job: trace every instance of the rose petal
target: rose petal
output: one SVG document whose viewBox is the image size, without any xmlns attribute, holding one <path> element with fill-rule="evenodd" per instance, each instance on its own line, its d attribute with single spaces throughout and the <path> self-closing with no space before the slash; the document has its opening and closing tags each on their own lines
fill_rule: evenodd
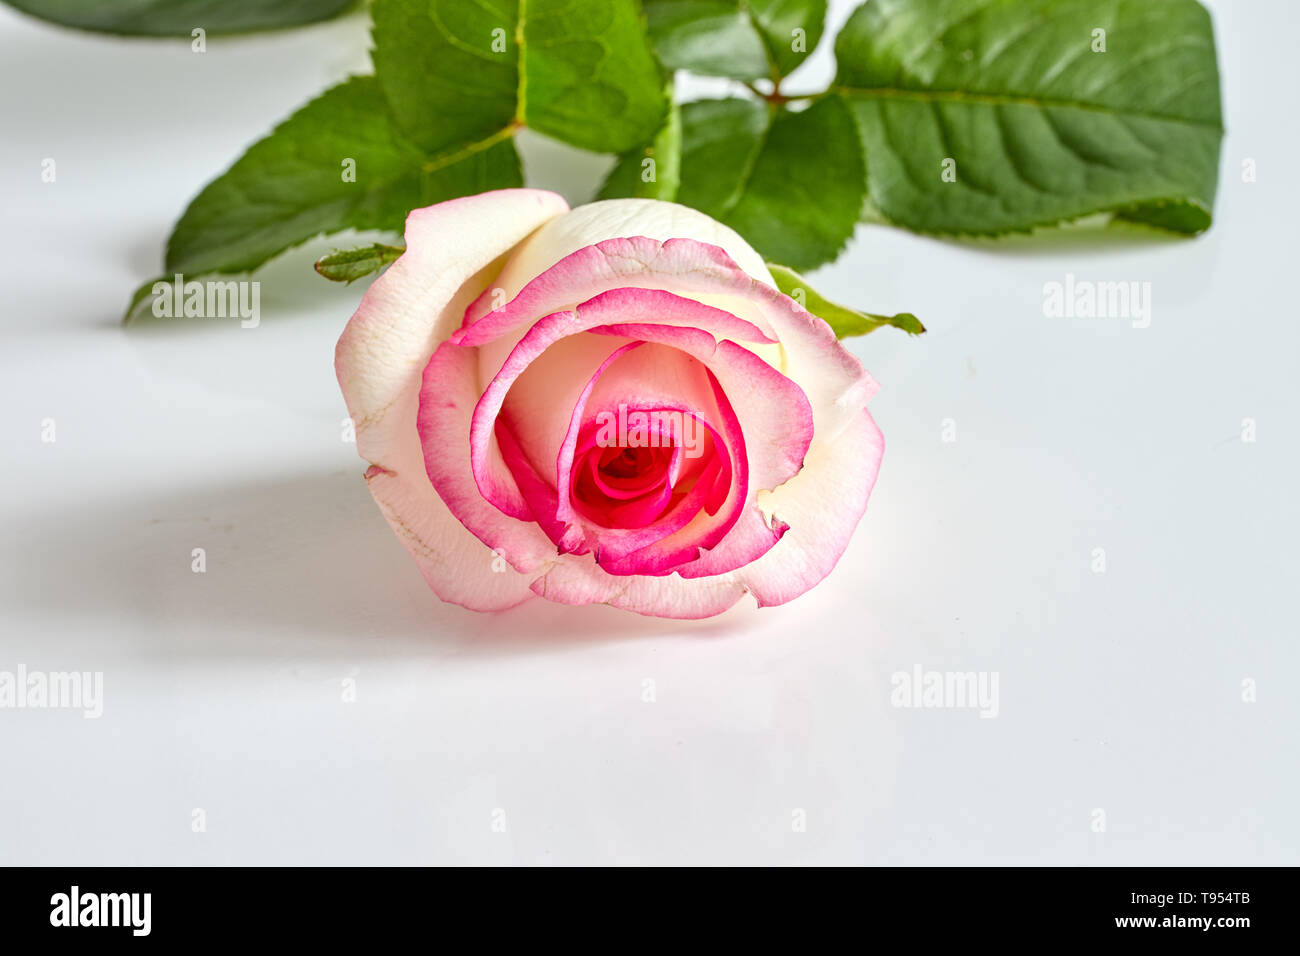
<svg viewBox="0 0 1300 956">
<path fill-rule="evenodd" d="M 482 493 L 471 468 L 469 423 L 479 396 L 474 351 L 442 343 L 425 368 L 415 432 L 428 482 L 464 527 L 491 549 L 500 549 L 512 566 L 523 573 L 534 572 L 554 558 L 556 549 L 538 522 L 505 462 L 500 446 L 494 434 L 490 450 L 499 463 L 502 482 L 507 479 L 525 517 L 507 515 Z"/>
<path fill-rule="evenodd" d="M 355 429 L 359 453 L 373 464 L 367 472 L 368 486 L 388 521 L 412 555 L 428 583 L 441 599 L 479 610 L 506 608 L 529 598 L 529 579 L 508 567 L 495 573 L 493 554 L 455 519 L 427 479 L 416 422 L 421 376 L 436 345 L 452 331 L 467 306 L 497 275 L 510 250 L 543 223 L 568 209 L 561 196 L 537 190 L 504 190 L 452 201 L 411 213 L 406 223 L 407 251 L 371 285 L 336 348 L 336 371 Z"/>
<path fill-rule="evenodd" d="M 699 295 L 702 304 L 714 304 L 703 297 L 711 293 L 726 294 L 728 289 L 717 286 L 716 278 L 729 278 L 729 272 L 718 267 L 720 248 L 684 239 L 657 240 L 636 235 L 603 240 L 575 251 L 531 281 L 499 308 L 492 308 L 489 300 L 481 297 L 468 310 L 466 324 L 452 334 L 452 341 L 465 346 L 483 346 L 505 337 L 511 345 L 537 319 L 556 312 L 569 311 L 582 302 L 616 288 L 640 288 Z M 760 313 L 756 323 L 719 309 L 717 335 L 741 341 L 772 344 L 776 341 Z M 499 285 L 488 291 L 501 293 Z"/>
<path fill-rule="evenodd" d="M 738 572 L 761 607 L 786 603 L 816 585 L 830 573 L 844 552 L 864 512 L 877 477 L 884 450 L 883 436 L 868 412 L 863 408 L 835 442 L 823 443 L 811 450 L 803 472 L 770 494 L 758 496 L 761 510 L 789 524 L 790 529 L 773 550 Z"/>
<path fill-rule="evenodd" d="M 560 342 L 619 317 L 615 310 L 641 302 L 639 315 L 646 315 L 653 304 L 640 297 L 657 294 L 634 288 L 606 293 L 572 311 L 549 314 L 535 323 L 517 343 L 484 390 L 470 422 L 471 465 L 481 493 L 506 514 L 523 519 L 529 515 L 527 505 L 511 481 L 495 448 L 494 427 L 508 393 L 533 364 Z M 545 390 L 522 405 L 540 412 L 544 420 L 536 421 L 527 431 L 526 443 L 547 442 L 556 450 L 562 442 L 568 422 L 567 414 L 595 363 L 604 360 L 599 348 L 591 349 L 580 340 L 566 345 L 570 350 L 582 350 L 581 362 L 567 356 L 557 364 L 555 373 L 544 378 Z M 662 323 L 689 325 L 703 320 L 702 313 L 708 313 L 708 321 L 725 322 L 723 314 L 683 298 L 683 307 L 656 318 Z M 700 343 L 714 341 L 712 334 L 696 328 L 683 334 Z M 450 341 L 443 349 L 461 348 Z"/>
<path fill-rule="evenodd" d="M 518 253 L 493 285 L 507 301 L 515 298 L 521 290 L 567 257 L 605 240 L 643 237 L 661 244 L 670 240 L 693 240 L 719 248 L 752 277 L 774 287 L 774 282 L 761 256 L 733 230 L 697 210 L 677 204 L 645 199 L 594 201 L 550 222 L 519 248 Z M 637 260 L 641 249 L 624 247 L 623 252 L 631 252 L 631 261 L 622 265 L 612 262 L 606 267 L 627 274 L 643 270 Z M 580 282 L 593 262 L 574 261 L 569 285 L 575 278 Z M 486 302 L 476 304 L 471 314 L 475 320 L 488 311 L 492 304 L 489 296 Z M 621 256 L 618 244 L 608 247 L 611 259 Z M 557 305 L 542 312 L 533 313 L 535 317 L 566 307 Z M 608 285 L 567 303 L 574 305 Z"/>
<path fill-rule="evenodd" d="M 635 576 L 615 577 L 607 575 L 603 578 L 586 573 L 587 569 L 575 562 L 562 562 L 532 582 L 532 588 L 535 593 L 551 601 L 574 605 L 601 603 L 641 614 L 673 619 L 701 619 L 720 614 L 735 604 L 745 594 L 745 587 L 732 574 L 687 581 L 676 576 Z"/>
</svg>

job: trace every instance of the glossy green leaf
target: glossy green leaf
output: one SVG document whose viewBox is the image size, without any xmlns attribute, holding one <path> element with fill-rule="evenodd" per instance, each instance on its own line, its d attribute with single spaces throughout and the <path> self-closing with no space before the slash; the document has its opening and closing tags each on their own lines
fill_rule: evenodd
<svg viewBox="0 0 1300 956">
<path fill-rule="evenodd" d="M 681 168 L 681 115 L 679 106 L 674 100 L 663 127 L 652 141 L 644 147 L 624 154 L 607 177 L 597 195 L 597 199 L 636 197 L 674 201 L 680 188 Z"/>
<path fill-rule="evenodd" d="M 779 80 L 802 64 L 821 38 L 826 14 L 826 0 L 645 0 L 645 11 L 653 43 L 661 60 L 669 67 L 748 81 L 759 79 Z"/>
<path fill-rule="evenodd" d="M 184 213 L 167 244 L 167 273 L 247 272 L 282 251 L 316 236 L 348 229 L 401 231 L 409 210 L 458 196 L 522 184 L 517 154 L 509 136 L 492 137 L 436 156 L 428 156 L 395 130 L 374 77 L 355 77 L 333 88 L 301 109 L 245 153 L 229 170 L 206 187 Z"/>
<path fill-rule="evenodd" d="M 855 12 L 836 41 L 837 88 L 856 118 L 867 159 L 871 208 L 885 219 L 921 232 L 989 235 L 1028 230 L 1105 211 L 1182 233 L 1196 233 L 1210 226 L 1223 130 L 1214 39 L 1210 17 L 1196 0 L 871 0 Z"/>
<path fill-rule="evenodd" d="M 699 209 L 731 226 L 767 258 L 807 270 L 835 258 L 854 232 L 865 189 L 860 145 L 848 110 L 838 98 L 827 98 L 801 111 L 771 110 L 764 104 L 739 99 L 691 102 L 683 108 L 682 183 L 676 200 Z"/>
<path fill-rule="evenodd" d="M 668 113 L 661 71 L 653 56 L 635 0 L 566 0 L 562 4 L 535 0 L 373 0 L 375 70 L 400 126 L 424 149 L 434 151 L 523 125 L 577 146 L 595 151 L 622 152 L 652 139 Z"/>
</svg>

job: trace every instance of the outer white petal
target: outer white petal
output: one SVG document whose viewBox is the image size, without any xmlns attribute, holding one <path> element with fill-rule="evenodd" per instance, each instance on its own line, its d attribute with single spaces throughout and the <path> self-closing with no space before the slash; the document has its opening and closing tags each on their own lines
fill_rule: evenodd
<svg viewBox="0 0 1300 956">
<path fill-rule="evenodd" d="M 416 422 L 423 370 L 437 346 L 455 330 L 468 306 L 497 276 L 507 257 L 522 240 L 544 223 L 567 212 L 567 204 L 557 194 L 521 189 L 492 192 L 450 201 L 410 213 L 406 229 L 407 251 L 371 286 L 340 339 L 336 351 L 336 371 L 355 428 L 359 454 L 372 463 L 366 479 L 382 511 L 416 561 L 432 589 L 445 600 L 479 610 L 506 608 L 531 597 L 530 579 L 495 560 L 493 553 L 453 516 L 434 489 L 426 473 Z M 468 445 L 462 452 L 468 469 Z"/>
<path fill-rule="evenodd" d="M 512 299 L 527 282 L 572 253 L 606 239 L 642 236 L 662 241 L 672 239 L 694 239 L 720 247 L 749 275 L 770 286 L 776 285 L 761 256 L 732 229 L 696 210 L 678 204 L 648 199 L 615 199 L 596 202 L 582 206 L 548 223 L 523 243 L 494 285 L 504 290 L 506 300 Z"/>
</svg>

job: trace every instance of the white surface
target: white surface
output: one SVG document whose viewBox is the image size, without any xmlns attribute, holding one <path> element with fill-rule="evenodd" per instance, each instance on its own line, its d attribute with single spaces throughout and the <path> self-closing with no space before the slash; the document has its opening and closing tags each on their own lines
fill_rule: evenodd
<svg viewBox="0 0 1300 956">
<path fill-rule="evenodd" d="M 284 114 L 367 59 L 364 17 L 250 40 L 212 39 L 201 57 L 182 42 L 132 41 L 57 31 L 0 7 L 0 197 L 5 303 L 0 361 L 3 557 L 0 669 L 104 671 L 103 718 L 62 710 L 0 710 L 0 862 L 5 863 L 1237 863 L 1300 863 L 1296 730 L 1297 441 L 1300 323 L 1295 300 L 1297 14 L 1286 0 L 1215 3 L 1229 127 L 1215 229 L 1197 241 L 1098 242 L 1067 236 L 1014 246 L 960 246 L 863 226 L 846 256 L 817 275 L 826 293 L 879 310 L 915 310 L 932 329 L 921 342 L 885 331 L 852 344 L 884 386 L 872 408 L 888 440 L 882 478 L 851 549 L 829 581 L 792 605 L 685 625 L 539 602 L 486 617 L 438 603 L 368 497 L 354 448 L 339 439 L 344 409 L 332 372 L 333 343 L 363 290 L 331 286 L 310 273 L 315 245 L 264 270 L 261 327 L 204 319 L 123 330 L 116 322 L 134 286 L 157 272 L 168 228 L 193 193 Z M 1152 282 L 1153 324 L 1044 318 L 1041 288 L 1065 277 Z M 999 673 L 999 716 L 891 708 L 891 673 L 923 668 Z M 532 179 L 581 199 L 605 164 L 531 140 Z M 194 547 L 207 549 L 207 574 L 190 572 Z M 43 158 L 57 159 L 57 183 L 40 182 Z M 1258 161 L 1259 182 L 1240 182 L 1245 157 Z M 1243 418 L 1257 421 L 1257 442 L 1240 441 Z M 44 418 L 56 419 L 57 442 L 41 443 Z M 207 832 L 191 832 L 193 808 L 206 810 Z M 1257 680 L 1258 702 L 1241 701 L 1246 678 Z M 342 702 L 343 679 L 356 680 L 357 702 Z M 1091 572 L 1096 547 L 1105 548 L 1107 572 Z M 943 420 L 955 420 L 956 442 L 941 441 Z"/>
</svg>

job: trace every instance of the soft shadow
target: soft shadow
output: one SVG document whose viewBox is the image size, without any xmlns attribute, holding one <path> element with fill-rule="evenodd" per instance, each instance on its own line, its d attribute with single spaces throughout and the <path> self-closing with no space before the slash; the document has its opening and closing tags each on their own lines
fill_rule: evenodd
<svg viewBox="0 0 1300 956">
<path fill-rule="evenodd" d="M 994 238 L 982 237 L 956 237 L 946 240 L 973 251 L 1018 257 L 1071 255 L 1104 257 L 1122 255 L 1136 250 L 1155 249 L 1185 245 L 1190 238 L 1120 220 L 1087 221 Z"/>
<path fill-rule="evenodd" d="M 366 491 L 359 468 L 280 481 L 212 486 L 166 496 L 143 496 L 137 500 L 77 504 L 12 526 L 6 538 L 18 570 L 0 586 L 5 606 L 16 614 L 30 614 L 42 633 L 111 634 L 129 630 L 131 651 L 160 656 L 265 657 L 354 655 L 362 644 L 368 656 L 498 656 L 574 650 L 598 642 L 652 637 L 679 638 L 735 634 L 756 611 L 748 606 L 706 622 L 665 622 L 604 607 L 571 608 L 536 599 L 509 611 L 483 615 L 440 602 L 430 591 Z M 195 548 L 205 549 L 206 571 L 193 571 Z"/>
</svg>

